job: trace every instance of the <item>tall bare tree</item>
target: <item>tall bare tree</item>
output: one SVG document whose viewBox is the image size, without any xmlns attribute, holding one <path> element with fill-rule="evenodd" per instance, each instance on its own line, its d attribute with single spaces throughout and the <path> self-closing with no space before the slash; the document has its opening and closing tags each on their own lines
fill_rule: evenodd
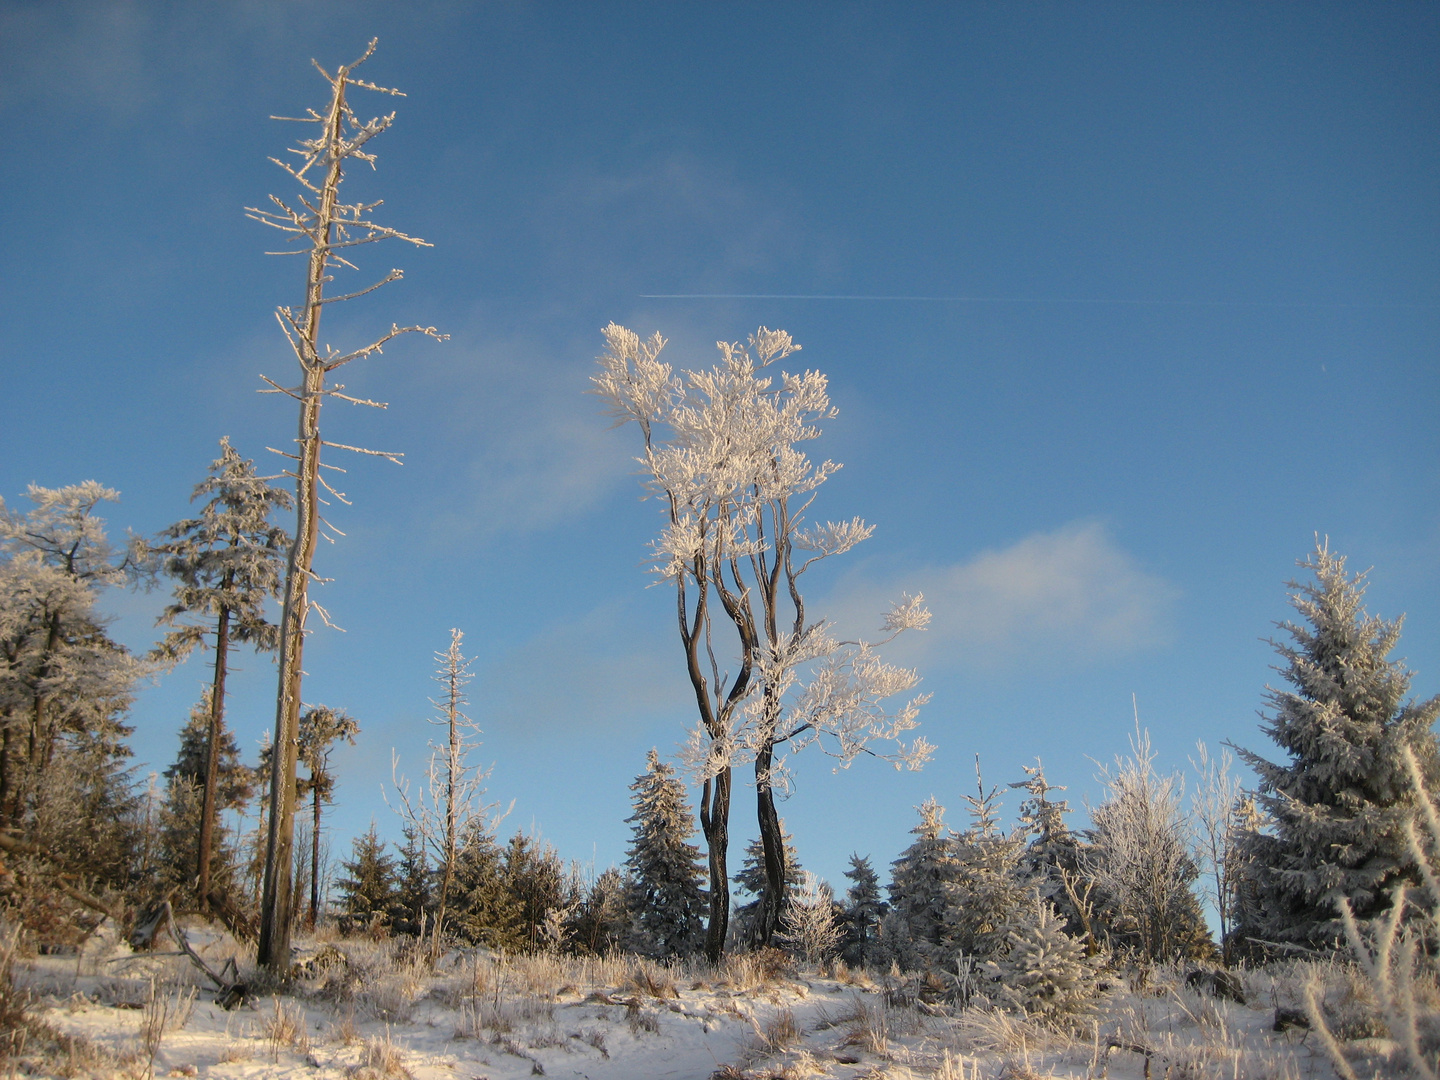
<svg viewBox="0 0 1440 1080">
<path fill-rule="evenodd" d="M 402 334 L 417 333 L 444 340 L 434 327 L 392 325 L 391 330 L 361 348 L 345 352 L 319 344 L 320 317 L 326 305 L 362 296 L 402 277 L 400 270 L 392 270 L 377 282 L 345 294 L 325 295 L 336 271 L 355 268 L 349 257 L 350 248 L 391 238 L 426 247 L 424 241 L 375 222 L 369 215 L 380 203 L 343 203 L 339 197 L 346 164 L 353 160 L 373 166 L 375 158 L 364 147 L 392 124 L 395 113 L 362 122 L 348 104 L 347 93 L 351 86 L 402 97 L 399 92 L 354 77 L 353 71 L 374 53 L 373 39 L 361 58 L 331 73 L 314 64 L 332 90 L 324 111 L 309 109 L 305 118 L 282 118 L 315 125 L 315 134 L 292 147 L 296 162 L 274 160 L 302 189 L 294 205 L 272 194 L 271 209 L 246 208 L 249 216 L 283 233 L 298 246 L 284 253 L 308 256 L 304 303 L 298 308 L 280 306 L 276 315 L 299 363 L 301 382 L 289 388 L 262 376 L 274 392 L 287 395 L 299 404 L 298 453 L 286 454 L 295 464 L 297 524 L 287 566 L 281 625 L 276 725 L 270 789 L 273 795 L 266 849 L 258 960 L 273 971 L 287 973 L 290 965 L 291 901 L 297 747 L 302 677 L 302 655 L 307 618 L 312 607 L 328 623 L 327 612 L 309 598 L 313 559 L 322 521 L 320 487 L 343 503 L 348 501 L 320 476 L 322 448 L 328 446 L 401 461 L 398 453 L 369 450 L 321 439 L 320 410 L 326 396 L 383 409 L 384 404 L 345 395 L 343 384 L 326 385 L 327 376 L 345 364 L 381 351 L 384 345 Z"/>
</svg>

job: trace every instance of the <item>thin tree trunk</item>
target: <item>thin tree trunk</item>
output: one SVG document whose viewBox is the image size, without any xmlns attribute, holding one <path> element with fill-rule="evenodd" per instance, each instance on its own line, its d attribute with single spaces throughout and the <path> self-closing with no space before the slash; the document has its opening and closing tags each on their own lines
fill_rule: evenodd
<svg viewBox="0 0 1440 1080">
<path fill-rule="evenodd" d="M 313 808 L 309 925 L 312 930 L 317 926 L 319 906 L 319 881 L 321 798 L 320 778 L 313 769 L 311 776 Z"/>
<path fill-rule="evenodd" d="M 217 623 L 215 672 L 212 687 L 204 779 L 204 790 L 197 859 L 197 890 L 201 912 L 208 914 L 210 909 L 211 875 L 217 807 L 217 795 L 228 651 L 230 609 L 222 606 Z M 232 583 L 232 576 L 227 573 L 223 587 L 228 588 Z"/>
</svg>

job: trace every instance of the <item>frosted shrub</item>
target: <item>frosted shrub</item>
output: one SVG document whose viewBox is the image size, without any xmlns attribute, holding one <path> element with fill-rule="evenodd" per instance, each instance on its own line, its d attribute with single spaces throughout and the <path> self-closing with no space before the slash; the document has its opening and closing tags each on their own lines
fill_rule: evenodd
<svg viewBox="0 0 1440 1080">
<path fill-rule="evenodd" d="M 829 887 L 810 871 L 805 871 L 803 886 L 786 908 L 782 921 L 782 941 L 803 956 L 809 964 L 819 964 L 835 955 L 843 935 Z"/>
</svg>

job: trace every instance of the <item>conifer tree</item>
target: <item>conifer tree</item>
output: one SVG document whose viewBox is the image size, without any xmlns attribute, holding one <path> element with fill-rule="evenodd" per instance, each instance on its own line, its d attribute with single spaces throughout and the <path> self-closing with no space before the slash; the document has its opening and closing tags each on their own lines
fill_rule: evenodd
<svg viewBox="0 0 1440 1080">
<path fill-rule="evenodd" d="M 451 923 L 457 936 L 469 944 L 520 951 L 529 946 L 521 906 L 511 889 L 506 872 L 506 851 L 499 846 L 481 819 L 473 819 L 461 837 L 455 872 L 455 914 Z"/>
<path fill-rule="evenodd" d="M 192 861 L 199 869 L 195 890 L 202 910 L 209 910 L 218 814 L 222 813 L 217 787 L 207 783 L 210 775 L 220 776 L 222 747 L 234 744 L 223 724 L 231 644 L 248 644 L 260 651 L 274 652 L 278 645 L 278 628 L 264 617 L 266 599 L 279 597 L 281 574 L 290 540 L 284 529 L 270 521 L 272 513 L 292 506 L 290 493 L 274 487 L 222 437 L 221 456 L 210 465 L 208 477 L 195 488 L 190 501 L 207 498 L 198 515 L 171 525 L 149 549 L 164 573 L 175 579 L 174 599 L 157 622 L 170 627 L 154 654 L 173 663 L 182 660 L 213 636 L 215 655 L 213 674 L 207 698 L 210 712 L 199 772 L 193 779 L 203 799 L 192 840 L 197 849 Z"/>
<path fill-rule="evenodd" d="M 965 797 L 972 824 L 953 839 L 957 868 L 945 915 L 944 939 L 951 949 L 984 960 L 996 956 L 1005 949 L 1008 931 L 1026 901 L 1028 886 L 1021 873 L 1021 856 L 1026 838 L 1024 825 L 1006 834 L 999 826 L 998 788 L 984 789 L 977 755 L 976 764 L 977 795 Z"/>
<path fill-rule="evenodd" d="M 1033 894 L 1026 905 L 1027 910 L 1007 928 L 1005 945 L 996 959 L 985 962 L 985 971 L 999 984 L 996 996 L 1004 1004 L 1050 1021 L 1058 1020 L 1090 1011 L 1096 994 L 1097 962 L 1085 954 L 1081 945 L 1065 933 L 1061 920 L 1048 902 Z"/>
<path fill-rule="evenodd" d="M 656 958 L 685 957 L 704 945 L 706 898 L 702 885 L 704 869 L 698 847 L 688 841 L 696 830 L 683 786 L 670 765 L 660 761 L 656 749 L 648 751 L 645 770 L 631 785 L 634 812 L 627 820 L 633 830 L 625 864 L 629 882 L 626 904 L 631 926 L 630 947 L 640 954 Z"/>
<path fill-rule="evenodd" d="M 386 843 L 379 838 L 376 823 L 372 820 L 369 832 L 352 840 L 352 857 L 341 864 L 346 876 L 336 882 L 340 900 L 339 911 L 342 927 L 350 932 L 360 929 L 379 929 L 389 926 L 398 896 L 397 872 L 394 858 L 386 853 Z"/>
<path fill-rule="evenodd" d="M 1049 792 L 1066 790 L 1063 786 L 1049 784 L 1041 763 L 1037 758 L 1036 766 L 1022 766 L 1027 779 L 1011 783 L 1009 787 L 1026 791 L 1030 796 L 1021 803 L 1018 813 L 1019 820 L 1029 833 L 1030 839 L 1020 859 L 1020 872 L 1027 885 L 1053 906 L 1067 934 L 1073 937 L 1083 937 L 1096 949 L 1088 883 L 1081 871 L 1082 838 L 1069 828 L 1065 817 L 1072 812 L 1066 800 L 1050 800 Z"/>
<path fill-rule="evenodd" d="M 880 922 L 888 909 L 881 896 L 878 877 L 868 856 L 852 853 L 849 870 L 843 875 L 853 882 L 846 892 L 843 908 L 845 935 L 841 944 L 842 957 L 850 964 L 860 966 L 872 963 Z"/>
<path fill-rule="evenodd" d="M 399 850 L 397 870 L 397 890 L 394 909 L 393 925 L 398 932 L 417 937 L 421 935 L 423 925 L 431 921 L 434 902 L 434 872 L 429 863 L 427 846 L 423 838 L 412 827 L 403 828 L 404 843 Z"/>
<path fill-rule="evenodd" d="M 1405 845 L 1404 824 L 1416 811 L 1418 797 L 1404 764 L 1404 749 L 1412 750 L 1429 790 L 1440 790 L 1440 758 L 1432 728 L 1440 714 L 1440 696 L 1423 702 L 1406 701 L 1411 676 L 1402 663 L 1386 659 L 1398 642 L 1403 618 L 1389 623 L 1364 611 L 1364 573 L 1347 577 L 1344 559 L 1320 544 L 1300 566 L 1314 573 L 1314 582 L 1289 582 L 1291 603 L 1304 621 L 1279 623 L 1291 640 L 1274 643 L 1288 689 L 1268 689 L 1263 729 L 1288 758 L 1276 764 L 1247 749 L 1237 752 L 1259 775 L 1258 808 L 1271 822 L 1269 831 L 1248 831 L 1243 840 L 1252 910 L 1240 933 L 1251 940 L 1315 948 L 1333 948 L 1343 936 L 1336 903 L 1344 898 L 1361 921 L 1388 911 L 1393 886 L 1419 879 Z"/>
<path fill-rule="evenodd" d="M 229 848 L 230 833 L 218 819 L 212 830 L 209 865 L 202 876 L 195 838 L 201 827 L 207 774 L 216 777 L 212 808 L 218 817 L 226 811 L 241 809 L 253 795 L 256 774 L 241 763 L 239 749 L 229 730 L 222 728 L 211 765 L 214 712 L 210 702 L 211 688 L 207 687 L 202 701 L 195 706 L 180 734 L 180 745 L 174 763 L 163 772 L 167 783 L 160 815 L 161 877 L 168 884 L 190 885 L 203 878 L 215 888 L 228 892 L 234 870 L 234 852 Z"/>
<path fill-rule="evenodd" d="M 631 918 L 627 903 L 630 892 L 630 882 L 620 870 L 612 866 L 603 871 L 591 884 L 584 900 L 575 914 L 570 931 L 570 939 L 579 951 L 602 956 L 620 948 L 631 938 Z"/>
<path fill-rule="evenodd" d="M 953 839 L 943 822 L 944 808 L 931 796 L 919 807 L 920 821 L 911 831 L 916 838 L 894 862 L 889 893 L 892 916 L 901 924 L 918 957 L 927 962 L 947 965 L 952 948 L 950 911 L 953 905 L 960 867 Z"/>
</svg>

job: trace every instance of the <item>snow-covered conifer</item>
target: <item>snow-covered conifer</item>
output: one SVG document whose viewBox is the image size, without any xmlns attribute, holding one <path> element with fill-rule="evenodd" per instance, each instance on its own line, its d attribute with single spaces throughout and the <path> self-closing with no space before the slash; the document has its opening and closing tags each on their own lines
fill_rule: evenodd
<svg viewBox="0 0 1440 1080">
<path fill-rule="evenodd" d="M 573 918 L 569 935 L 572 945 L 581 952 L 603 955 L 623 947 L 631 933 L 631 918 L 626 904 L 631 884 L 620 870 L 612 865 L 594 879 Z"/>
<path fill-rule="evenodd" d="M 736 942 L 751 946 L 764 944 L 761 907 L 767 883 L 766 857 L 762 838 L 755 838 L 747 844 L 741 869 L 732 879 L 740 894 L 756 897 L 747 903 L 737 904 L 731 925 L 732 936 Z M 791 834 L 786 830 L 782 819 L 780 824 L 785 856 L 785 906 L 797 894 L 803 885 L 805 872 L 800 864 Z"/>
<path fill-rule="evenodd" d="M 241 643 L 272 653 L 278 646 L 278 628 L 264 617 L 266 599 L 279 597 L 283 567 L 291 541 L 284 529 L 270 521 L 273 512 L 293 505 L 289 493 L 271 484 L 223 438 L 220 457 L 211 464 L 208 477 L 195 488 L 190 501 L 206 498 L 197 516 L 174 523 L 148 551 L 161 570 L 175 580 L 174 598 L 157 621 L 171 628 L 153 652 L 158 657 L 172 662 L 184 659 L 213 635 L 215 659 L 208 700 L 211 711 L 197 784 L 202 794 L 201 809 L 192 838 L 197 850 L 192 860 L 199 868 L 195 891 L 202 910 L 208 910 L 218 814 L 224 809 L 206 781 L 212 768 L 219 769 L 219 755 L 229 736 L 224 725 L 229 654 L 232 644 Z"/>
<path fill-rule="evenodd" d="M 1022 875 L 1021 856 L 1025 846 L 1026 828 L 1022 825 L 1008 833 L 999 827 L 998 788 L 985 790 L 976 758 L 977 795 L 965 796 L 971 824 L 952 839 L 956 869 L 944 917 L 943 939 L 949 948 L 982 961 L 998 955 L 1005 948 L 1007 931 L 1026 902 L 1029 886 Z"/>
<path fill-rule="evenodd" d="M 875 961 L 873 954 L 877 941 L 880 921 L 888 910 L 881 894 L 878 876 L 872 866 L 869 857 L 852 853 L 849 869 L 844 874 L 852 883 L 846 892 L 843 904 L 843 919 L 844 937 L 841 944 L 841 955 L 852 966 L 871 966 Z"/>
<path fill-rule="evenodd" d="M 998 954 L 998 959 L 986 961 L 985 972 L 998 983 L 996 996 L 1003 1004 L 1051 1021 L 1086 1013 L 1092 1009 L 1096 991 L 1097 962 L 1086 955 L 1081 945 L 1064 931 L 1062 922 L 1048 901 L 1033 893 L 1026 904 L 1027 910 L 1008 927 L 1004 948 Z"/>
<path fill-rule="evenodd" d="M 645 770 L 630 786 L 634 811 L 627 820 L 633 832 L 625 864 L 629 885 L 626 904 L 631 926 L 629 947 L 643 955 L 659 958 L 686 956 L 698 951 L 703 943 L 706 899 L 702 886 L 704 871 L 699 849 L 688 841 L 696 829 L 683 786 L 672 767 L 659 759 L 656 749 L 648 751 Z"/>
<path fill-rule="evenodd" d="M 1364 573 L 1348 577 L 1343 559 L 1321 543 L 1301 566 L 1315 574 L 1314 582 L 1290 582 L 1292 604 L 1304 621 L 1279 623 L 1291 641 L 1273 643 L 1283 662 L 1280 670 L 1291 689 L 1268 689 L 1269 712 L 1262 729 L 1288 757 L 1277 764 L 1249 750 L 1239 750 L 1241 758 L 1259 774 L 1258 808 L 1271 822 L 1269 830 L 1249 832 L 1244 839 L 1254 910 L 1240 933 L 1254 941 L 1331 948 L 1344 936 L 1336 903 L 1344 897 L 1358 920 L 1372 919 L 1390 908 L 1392 887 L 1419 879 L 1405 845 L 1404 823 L 1416 813 L 1416 796 L 1404 762 L 1405 747 L 1413 752 L 1429 790 L 1440 790 L 1440 758 L 1432 728 L 1440 714 L 1440 696 L 1424 702 L 1406 701 L 1411 676 L 1402 663 L 1386 659 L 1398 641 L 1403 619 L 1387 622 L 1364 611 Z"/>
<path fill-rule="evenodd" d="M 892 865 L 892 879 L 889 889 L 891 914 L 905 926 L 908 939 L 918 956 L 928 963 L 946 967 L 953 948 L 950 932 L 951 913 L 958 884 L 960 866 L 953 838 L 943 822 L 944 808 L 931 796 L 919 807 L 920 821 L 911 831 L 916 838 Z"/>
</svg>

